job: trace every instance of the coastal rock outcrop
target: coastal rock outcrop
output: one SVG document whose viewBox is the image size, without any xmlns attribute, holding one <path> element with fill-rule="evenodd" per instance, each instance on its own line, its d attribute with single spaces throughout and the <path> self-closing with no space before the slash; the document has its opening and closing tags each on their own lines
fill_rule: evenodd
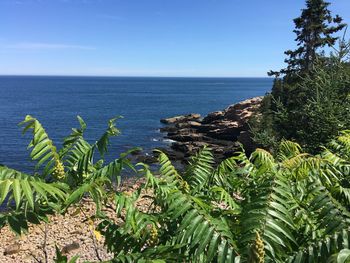
<svg viewBox="0 0 350 263">
<path fill-rule="evenodd" d="M 255 97 L 240 102 L 230 106 L 223 110 L 210 113 L 201 120 L 199 114 L 192 114 L 174 117 L 160 120 L 163 123 L 168 125 L 161 128 L 161 132 L 167 133 L 165 137 L 174 141 L 170 148 L 175 152 L 179 152 L 183 153 L 184 159 L 193 154 L 205 145 L 207 145 L 213 150 L 215 157 L 219 160 L 231 156 L 240 147 L 238 143 L 242 143 L 245 149 L 248 153 L 253 151 L 256 147 L 253 142 L 249 131 L 248 122 L 251 117 L 258 109 L 261 103 L 263 97 Z M 174 156 L 179 156 L 179 154 L 171 154 Z"/>
<path fill-rule="evenodd" d="M 187 115 L 182 115 L 169 118 L 161 119 L 160 121 L 165 124 L 173 124 L 186 122 L 191 121 L 195 121 L 201 118 L 201 116 L 200 114 L 192 113 Z"/>
</svg>

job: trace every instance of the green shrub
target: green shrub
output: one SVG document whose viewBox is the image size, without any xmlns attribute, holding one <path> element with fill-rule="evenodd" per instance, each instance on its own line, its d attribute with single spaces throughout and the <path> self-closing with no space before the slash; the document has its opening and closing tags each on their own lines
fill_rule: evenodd
<svg viewBox="0 0 350 263">
<path fill-rule="evenodd" d="M 114 262 L 325 262 L 329 259 L 335 262 L 344 262 L 350 255 L 348 236 L 350 232 L 350 215 L 349 211 L 350 199 L 350 132 L 345 132 L 319 155 L 314 156 L 303 152 L 298 144 L 288 141 L 281 142 L 276 158 L 265 150 L 257 149 L 248 159 L 243 152 L 222 162 L 219 166 L 215 167 L 210 149 L 205 148 L 195 156 L 183 174 L 178 173 L 165 154 L 161 153 L 159 157 L 159 176 L 154 176 L 146 165 L 141 165 L 140 172 L 144 172 L 147 182 L 135 193 L 115 193 L 116 217 L 125 219 L 122 224 L 115 224 L 113 220 L 105 217 L 99 226 L 101 233 L 105 236 L 107 249 L 115 255 Z M 152 198 L 152 204 L 147 212 L 140 210 L 136 204 L 144 190 L 148 193 L 147 198 Z"/>
<path fill-rule="evenodd" d="M 332 57 L 325 60 L 318 60 L 313 69 L 306 75 L 297 82 L 293 84 L 287 84 L 281 80 L 275 86 L 279 85 L 279 90 L 288 90 L 288 95 L 282 93 L 276 98 L 271 95 L 265 98 L 264 102 L 265 108 L 262 108 L 263 113 L 253 125 L 253 132 L 255 135 L 255 140 L 267 147 L 276 145 L 270 140 L 273 138 L 277 141 L 284 139 L 292 140 L 301 144 L 304 148 L 313 153 L 316 153 L 341 131 L 350 128 L 350 74 L 348 65 L 336 57 Z"/>
<path fill-rule="evenodd" d="M 183 173 L 178 172 L 164 153 L 159 152 L 159 171 L 156 177 L 145 164 L 138 164 L 137 169 L 146 177 L 146 182 L 133 193 L 115 191 L 112 182 L 125 166 L 134 167 L 123 156 L 104 167 L 100 161 L 94 162 L 92 157 L 95 149 L 103 156 L 110 136 L 117 134 L 113 119 L 109 124 L 107 130 L 95 144 L 88 144 L 83 138 L 85 123 L 80 119 L 81 127 L 67 137 L 61 150 L 57 151 L 39 122 L 28 116 L 23 124 L 34 132 L 31 155 L 39 164 L 35 173 L 29 176 L 3 166 L 0 169 L 1 201 L 7 200 L 9 212 L 1 213 L 0 219 L 2 224 L 8 223 L 17 234 L 26 231 L 28 222 L 39 223 L 46 218 L 47 213 L 62 212 L 73 202 L 79 202 L 82 196 L 90 195 L 99 208 L 107 197 L 114 197 L 116 216 L 124 221 L 118 224 L 111 218 L 97 210 L 96 218 L 100 219 L 98 230 L 104 235 L 106 248 L 114 254 L 113 262 L 327 262 L 346 262 L 350 255 L 348 236 L 350 231 L 350 131 L 345 131 L 318 155 L 305 154 L 299 144 L 283 140 L 274 156 L 259 148 L 248 158 L 243 151 L 216 166 L 210 149 L 205 148 L 193 157 Z M 136 205 L 140 198 L 149 198 L 152 202 L 148 210 L 142 210 Z M 63 165 L 64 176 L 52 176 L 54 170 L 59 162 Z M 66 258 L 57 253 L 57 260 L 65 262 Z"/>
<path fill-rule="evenodd" d="M 0 213 L 0 227 L 7 224 L 18 234 L 28 229 L 28 222 L 35 223 L 42 221 L 47 221 L 47 214 L 57 212 L 64 212 L 72 204 L 80 201 L 83 196 L 90 196 L 97 205 L 98 213 L 102 203 L 113 188 L 113 182 L 119 184 L 121 171 L 126 167 L 133 168 L 126 155 L 135 149 L 131 150 L 107 165 L 103 165 L 103 157 L 107 150 L 110 136 L 118 136 L 119 132 L 115 126 L 116 117 L 109 121 L 107 129 L 97 141 L 93 144 L 88 143 L 84 138 L 84 133 L 86 125 L 82 118 L 78 117 L 80 128 L 73 128 L 71 134 L 65 138 L 62 147 L 58 150 L 38 120 L 28 115 L 20 125 L 24 127 L 22 132 L 32 131 L 33 138 L 27 147 L 31 149 L 30 158 L 37 163 L 32 175 L 28 175 L 5 166 L 0 166 L 0 206 L 6 203 L 6 210 Z M 98 151 L 101 159 L 94 161 L 95 151 Z"/>
</svg>

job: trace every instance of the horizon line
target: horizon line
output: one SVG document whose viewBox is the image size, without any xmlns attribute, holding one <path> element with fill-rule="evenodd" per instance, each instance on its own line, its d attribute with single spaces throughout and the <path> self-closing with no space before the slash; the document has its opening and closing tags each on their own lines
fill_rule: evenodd
<svg viewBox="0 0 350 263">
<path fill-rule="evenodd" d="M 165 76 L 149 75 L 145 76 L 139 75 L 77 75 L 79 74 L 75 75 L 53 74 L 1 74 L 0 72 L 0 77 L 111 77 L 109 78 L 116 77 L 125 78 L 129 77 L 142 78 L 272 78 L 274 77 L 266 76 Z"/>
</svg>

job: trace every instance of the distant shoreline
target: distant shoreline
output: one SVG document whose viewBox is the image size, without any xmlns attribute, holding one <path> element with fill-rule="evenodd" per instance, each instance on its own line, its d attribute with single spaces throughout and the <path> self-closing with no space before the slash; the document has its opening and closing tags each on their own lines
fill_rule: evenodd
<svg viewBox="0 0 350 263">
<path fill-rule="evenodd" d="M 170 79 L 174 78 L 179 79 L 273 79 L 273 77 L 265 76 L 211 76 L 123 76 L 101 75 L 55 75 L 47 74 L 49 75 L 32 74 L 25 75 L 19 74 L 21 75 L 13 74 L 0 74 L 0 77 L 42 77 L 73 78 L 75 77 L 80 78 L 84 77 L 89 78 L 159 78 Z"/>
</svg>

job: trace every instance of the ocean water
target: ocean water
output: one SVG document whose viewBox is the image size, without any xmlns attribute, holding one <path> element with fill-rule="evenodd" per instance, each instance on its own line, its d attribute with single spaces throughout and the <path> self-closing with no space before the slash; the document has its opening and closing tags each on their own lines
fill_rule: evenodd
<svg viewBox="0 0 350 263">
<path fill-rule="evenodd" d="M 142 147 L 147 153 L 154 147 L 163 147 L 170 143 L 163 140 L 159 129 L 162 125 L 159 120 L 163 118 L 181 114 L 194 113 L 206 114 L 210 112 L 223 109 L 229 105 L 251 97 L 262 95 L 271 90 L 272 80 L 268 78 L 174 78 L 132 77 L 74 77 L 0 76 L 0 164 L 27 172 L 32 171 L 33 163 L 29 158 L 29 152 L 26 148 L 31 138 L 30 134 L 22 135 L 21 128 L 17 126 L 27 114 L 37 117 L 58 147 L 61 143 L 64 137 L 70 133 L 72 127 L 79 127 L 76 116 L 80 115 L 87 123 L 86 137 L 91 143 L 99 138 L 107 126 L 108 120 L 121 114 L 124 118 L 117 122 L 117 127 L 123 132 L 120 136 L 112 138 L 107 160 L 111 160 L 118 157 L 120 153 L 134 146 Z"/>
</svg>

